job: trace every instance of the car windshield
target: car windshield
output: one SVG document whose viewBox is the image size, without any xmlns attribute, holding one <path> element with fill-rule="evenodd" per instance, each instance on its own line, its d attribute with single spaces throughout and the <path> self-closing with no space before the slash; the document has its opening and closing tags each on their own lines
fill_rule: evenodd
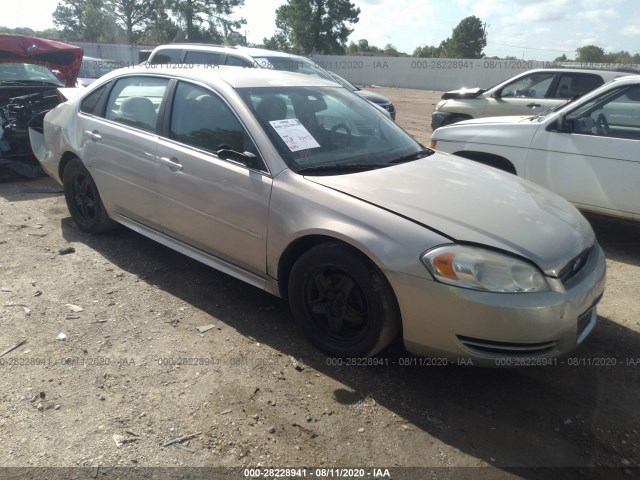
<svg viewBox="0 0 640 480">
<path fill-rule="evenodd" d="M 240 95 L 255 115 L 290 168 L 298 173 L 311 174 L 329 174 L 386 167 L 396 163 L 411 161 L 431 154 L 385 115 L 367 101 L 340 87 L 269 87 L 239 89 Z"/>
<path fill-rule="evenodd" d="M 300 73 L 311 75 L 334 82 L 336 81 L 330 74 L 310 60 L 303 57 L 266 56 L 255 57 L 257 64 L 263 68 Z"/>
<path fill-rule="evenodd" d="M 9 62 L 5 63 L 0 63 L 0 83 L 28 83 L 41 82 L 50 83 L 57 86 L 63 86 L 62 82 L 57 78 L 49 68 L 43 65 L 38 65 L 20 62 Z"/>
</svg>

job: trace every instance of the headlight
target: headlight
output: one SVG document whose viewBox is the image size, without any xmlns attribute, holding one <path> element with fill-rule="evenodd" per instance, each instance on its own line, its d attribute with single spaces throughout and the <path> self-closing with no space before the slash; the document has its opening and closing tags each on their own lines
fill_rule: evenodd
<svg viewBox="0 0 640 480">
<path fill-rule="evenodd" d="M 522 292 L 536 292 L 549 290 L 549 285 L 543 273 L 533 265 L 511 256 L 482 248 L 458 245 L 449 245 L 436 248 L 427 252 L 422 256 L 422 260 L 437 280 L 447 284 L 465 288 L 495 292 L 515 293 Z"/>
<path fill-rule="evenodd" d="M 438 102 L 435 108 L 435 111 L 439 111 L 447 102 L 446 100 L 440 100 L 442 101 Z"/>
</svg>

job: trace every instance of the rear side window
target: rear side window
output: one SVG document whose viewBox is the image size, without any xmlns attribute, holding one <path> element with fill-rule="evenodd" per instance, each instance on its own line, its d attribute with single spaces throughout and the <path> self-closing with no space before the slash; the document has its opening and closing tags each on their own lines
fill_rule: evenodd
<svg viewBox="0 0 640 480">
<path fill-rule="evenodd" d="M 572 98 L 577 96 L 581 96 L 604 84 L 603 80 L 599 75 L 579 73 L 561 73 L 558 80 L 555 92 L 552 96 L 554 98 Z"/>
<path fill-rule="evenodd" d="M 185 63 L 190 64 L 216 65 L 220 65 L 222 58 L 222 54 L 214 52 L 194 51 L 187 51 L 185 58 Z"/>
<path fill-rule="evenodd" d="M 235 66 L 239 66 L 248 68 L 252 67 L 251 63 L 241 58 L 235 56 L 229 55 L 227 55 L 226 60 L 226 65 Z"/>
<path fill-rule="evenodd" d="M 168 78 L 145 77 L 126 77 L 117 81 L 110 93 L 106 108 L 106 118 L 113 121 L 151 132 L 155 131 L 158 117 L 158 111 L 168 83 Z"/>
<path fill-rule="evenodd" d="M 177 64 L 182 62 L 181 58 L 182 50 L 176 49 L 165 49 L 157 52 L 150 58 L 149 62 L 152 64 Z"/>
</svg>

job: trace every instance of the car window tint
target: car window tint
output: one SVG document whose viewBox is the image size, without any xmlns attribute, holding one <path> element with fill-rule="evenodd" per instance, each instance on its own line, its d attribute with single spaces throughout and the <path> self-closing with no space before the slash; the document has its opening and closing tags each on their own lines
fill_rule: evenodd
<svg viewBox="0 0 640 480">
<path fill-rule="evenodd" d="M 96 108 L 106 90 L 106 85 L 105 85 L 88 94 L 81 102 L 80 107 L 80 111 L 87 114 L 98 115 L 101 113 L 96 112 Z"/>
<path fill-rule="evenodd" d="M 640 140 L 640 84 L 610 91 L 588 102 L 567 116 L 573 132 L 600 136 Z"/>
<path fill-rule="evenodd" d="M 561 74 L 557 83 L 555 91 L 552 97 L 557 98 L 572 98 L 577 96 L 581 96 L 600 86 L 604 83 L 603 79 L 598 75 L 578 73 L 564 73 Z"/>
<path fill-rule="evenodd" d="M 501 97 L 529 98 L 543 98 L 545 97 L 554 77 L 554 73 L 546 73 L 542 72 L 529 75 L 520 78 L 506 85 L 502 88 Z"/>
<path fill-rule="evenodd" d="M 251 63 L 239 57 L 238 57 L 231 55 L 227 55 L 226 60 L 226 65 L 235 66 L 248 67 L 252 67 Z"/>
<path fill-rule="evenodd" d="M 127 125 L 149 131 L 155 131 L 159 108 L 168 83 L 168 78 L 145 77 L 126 77 L 117 81 L 109 96 L 106 109 L 106 118 Z"/>
<path fill-rule="evenodd" d="M 170 64 L 181 63 L 181 57 L 182 51 L 178 49 L 165 49 L 158 52 L 150 59 L 150 63 L 155 64 Z"/>
<path fill-rule="evenodd" d="M 214 152 L 224 148 L 240 152 L 248 151 L 252 153 L 257 153 L 243 126 L 231 110 L 222 99 L 209 90 L 181 81 L 176 88 L 171 115 L 170 138 L 185 144 Z"/>
<path fill-rule="evenodd" d="M 222 54 L 213 52 L 195 51 L 187 51 L 185 58 L 185 63 L 192 64 L 215 65 L 221 65 Z"/>
</svg>

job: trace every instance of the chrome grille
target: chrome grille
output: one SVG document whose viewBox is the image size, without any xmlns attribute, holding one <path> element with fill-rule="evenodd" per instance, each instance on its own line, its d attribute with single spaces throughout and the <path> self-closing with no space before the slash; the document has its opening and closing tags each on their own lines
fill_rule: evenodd
<svg viewBox="0 0 640 480">
<path fill-rule="evenodd" d="M 564 284 L 574 276 L 584 267 L 587 262 L 588 257 L 593 247 L 590 247 L 575 257 L 565 265 L 559 273 L 558 278 Z"/>
</svg>

